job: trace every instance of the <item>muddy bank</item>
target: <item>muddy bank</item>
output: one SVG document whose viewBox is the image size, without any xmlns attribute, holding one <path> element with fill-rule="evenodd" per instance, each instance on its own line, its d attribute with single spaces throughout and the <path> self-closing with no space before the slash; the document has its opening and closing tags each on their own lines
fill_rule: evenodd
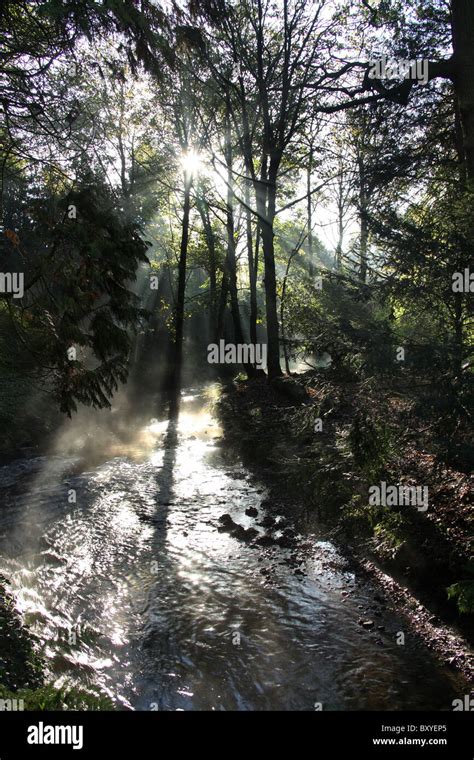
<svg viewBox="0 0 474 760">
<path fill-rule="evenodd" d="M 336 543 L 348 557 L 380 584 L 389 603 L 404 615 L 415 633 L 443 662 L 471 679 L 474 671 L 472 613 L 461 609 L 459 589 L 468 591 L 472 544 L 472 482 L 467 473 L 445 462 L 422 430 L 427 420 L 417 418 L 410 400 L 387 390 L 356 383 L 337 384 L 326 375 L 307 373 L 290 384 L 299 388 L 288 393 L 282 382 L 277 388 L 261 380 L 227 386 L 218 408 L 227 440 L 238 449 L 245 462 L 269 487 L 270 494 L 265 506 L 269 515 L 278 513 L 287 516 L 289 526 L 303 533 L 313 532 Z M 406 484 L 429 483 L 429 509 L 424 513 L 409 505 L 394 509 L 369 506 L 368 487 L 381 482 Z M 408 413 L 411 427 L 403 423 Z M 301 388 L 305 395 L 301 404 Z"/>
</svg>

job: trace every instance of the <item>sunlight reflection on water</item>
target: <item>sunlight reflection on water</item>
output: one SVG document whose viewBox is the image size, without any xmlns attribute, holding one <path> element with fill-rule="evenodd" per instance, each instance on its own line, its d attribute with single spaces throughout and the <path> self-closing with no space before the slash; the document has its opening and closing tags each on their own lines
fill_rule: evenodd
<svg viewBox="0 0 474 760">
<path fill-rule="evenodd" d="M 434 708 L 449 704 L 452 682 L 422 653 L 394 645 L 394 635 L 403 623 L 384 611 L 371 611 L 383 629 L 374 634 L 362 630 L 356 621 L 373 603 L 373 591 L 358 582 L 331 542 L 314 540 L 306 553 L 273 547 L 266 550 L 243 544 L 227 533 L 217 531 L 220 516 L 227 513 L 242 526 L 264 530 L 244 512 L 251 505 L 261 514 L 265 490 L 254 483 L 241 464 L 221 448 L 221 431 L 209 407 L 217 392 L 214 386 L 203 395 L 185 392 L 177 425 L 167 419 L 150 419 L 107 448 L 107 458 L 85 473 L 77 457 L 53 457 L 15 463 L 0 469 L 0 488 L 5 484 L 5 507 L 0 516 L 1 550 L 0 571 L 9 577 L 20 609 L 41 641 L 55 683 L 102 689 L 124 707 L 148 710 L 153 702 L 161 709 L 309 709 L 319 700 L 329 709 L 361 709 Z M 292 553 L 305 573 L 297 575 L 287 562 Z M 77 492 L 77 503 L 68 503 L 69 488 Z M 77 632 L 77 643 L 69 644 L 70 633 Z M 66 440 L 60 433 L 58 445 Z"/>
</svg>

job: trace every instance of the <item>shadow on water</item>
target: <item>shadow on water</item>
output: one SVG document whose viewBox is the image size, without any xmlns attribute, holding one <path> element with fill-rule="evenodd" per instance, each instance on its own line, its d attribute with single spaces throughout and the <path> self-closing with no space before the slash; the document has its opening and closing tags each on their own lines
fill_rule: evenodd
<svg viewBox="0 0 474 760">
<path fill-rule="evenodd" d="M 87 436 L 79 456 L 59 454 L 62 445 L 74 437 L 59 434 L 55 455 L 14 462 L 0 469 L 0 492 L 4 505 L 0 514 L 0 572 L 8 576 L 19 606 L 38 637 L 55 683 L 103 690 L 124 707 L 145 710 L 313 709 L 320 701 L 325 709 L 450 709 L 452 699 L 463 695 L 465 686 L 417 646 L 407 630 L 405 646 L 396 645 L 397 636 L 405 622 L 384 608 L 372 587 L 355 576 L 331 543 L 300 537 L 294 549 L 248 545 L 218 530 L 220 517 L 228 512 L 236 523 L 262 531 L 264 490 L 223 445 L 219 427 L 209 410 L 206 397 L 217 389 L 185 390 L 162 403 L 160 418 L 151 419 L 145 408 L 134 423 L 131 413 L 122 418 L 120 409 L 100 418 L 102 458 L 81 456 L 97 429 Z M 362 616 L 372 618 L 373 628 L 368 632 L 357 623 Z M 257 519 L 246 514 L 249 507 L 259 510 Z M 109 439 L 104 419 L 110 420 Z M 76 436 L 86 435 L 78 426 Z"/>
</svg>

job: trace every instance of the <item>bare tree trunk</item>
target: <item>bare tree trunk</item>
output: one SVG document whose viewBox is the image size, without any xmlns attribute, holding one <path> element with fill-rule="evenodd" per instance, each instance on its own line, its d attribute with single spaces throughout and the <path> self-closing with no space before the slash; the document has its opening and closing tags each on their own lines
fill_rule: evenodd
<svg viewBox="0 0 474 760">
<path fill-rule="evenodd" d="M 208 204 L 203 196 L 198 195 L 196 203 L 201 219 L 206 240 L 209 256 L 209 294 L 210 298 L 209 323 L 210 335 L 215 336 L 217 329 L 217 268 L 216 241 L 214 232 L 210 221 Z"/>
<path fill-rule="evenodd" d="M 224 330 L 224 322 L 225 312 L 227 305 L 229 292 L 228 279 L 226 271 L 224 268 L 219 301 L 216 323 L 215 341 L 217 344 L 223 336 Z"/>
<path fill-rule="evenodd" d="M 311 184 L 311 178 L 313 163 L 313 145 L 311 143 L 308 161 L 307 174 L 307 225 L 308 257 L 308 270 L 311 277 L 315 276 L 314 275 L 313 248 L 312 217 L 312 207 Z"/>
<path fill-rule="evenodd" d="M 172 364 L 170 370 L 170 377 L 174 387 L 179 386 L 181 377 L 184 322 L 186 277 L 187 261 L 187 255 L 189 236 L 190 200 L 192 181 L 191 175 L 185 172 L 184 183 L 184 192 L 183 213 L 179 261 L 178 268 L 178 285 L 175 311 L 174 330 L 174 338 L 172 356 Z"/>
<path fill-rule="evenodd" d="M 265 271 L 264 281 L 266 301 L 266 315 L 268 348 L 267 353 L 268 373 L 270 378 L 282 376 L 279 353 L 279 330 L 277 308 L 276 281 L 276 273 L 274 251 L 274 233 L 273 229 L 276 207 L 276 185 L 277 167 L 271 163 L 267 178 L 265 163 L 262 166 L 261 179 L 257 193 L 257 203 L 263 248 Z"/>
<path fill-rule="evenodd" d="M 248 182 L 245 182 L 246 221 L 246 233 L 247 245 L 248 265 L 250 292 L 250 311 L 249 326 L 250 342 L 255 345 L 257 342 L 257 267 L 253 252 L 252 225 L 250 206 L 250 188 Z M 257 239 L 256 243 L 258 247 L 258 237 L 259 233 L 257 227 Z"/>
<path fill-rule="evenodd" d="M 361 211 L 360 222 L 360 278 L 361 282 L 366 283 L 367 279 L 367 263 L 368 241 L 368 228 L 366 211 L 365 209 Z"/>
<path fill-rule="evenodd" d="M 460 378 L 462 374 L 462 368 L 464 352 L 464 338 L 463 299 L 461 293 L 454 293 L 454 333 L 455 333 L 453 361 L 453 369 L 455 377 Z"/>
<path fill-rule="evenodd" d="M 337 192 L 338 223 L 338 237 L 335 254 L 335 266 L 337 270 L 340 270 L 342 263 L 343 244 L 344 236 L 344 176 L 341 171 L 341 174 L 338 179 Z"/>
<path fill-rule="evenodd" d="M 364 158 L 359 151 L 358 161 L 359 179 L 359 209 L 360 231 L 360 266 L 359 275 L 361 282 L 366 283 L 367 277 L 368 236 L 369 236 L 367 213 L 368 207 L 366 190 L 365 175 Z"/>
<path fill-rule="evenodd" d="M 227 253 L 225 266 L 226 270 L 231 302 L 231 310 L 234 328 L 235 342 L 238 344 L 243 344 L 244 340 L 238 300 L 237 273 L 234 216 L 233 206 L 234 200 L 234 187 L 232 167 L 232 151 L 230 117 L 228 113 L 226 115 L 225 156 L 227 171 L 227 193 L 226 216 L 227 246 Z M 245 369 L 249 377 L 254 376 L 256 371 L 252 365 L 248 364 Z"/>
<path fill-rule="evenodd" d="M 464 355 L 464 300 L 461 293 L 453 293 L 454 303 L 453 315 L 454 337 L 454 350 L 452 360 L 452 369 L 455 378 L 461 378 L 462 374 L 462 367 Z M 458 156 L 459 176 L 461 184 L 465 191 L 468 187 L 468 182 L 469 178 L 464 145 L 464 139 L 461 116 L 458 102 L 457 101 L 455 115 L 455 137 L 456 151 Z M 457 261 L 452 263 L 456 271 L 461 272 L 463 268 L 464 252 L 462 242 L 458 250 Z"/>
<path fill-rule="evenodd" d="M 290 369 L 288 351 L 286 342 L 285 327 L 284 310 L 287 282 L 291 263 L 298 249 L 295 249 L 290 255 L 288 259 L 285 274 L 283 279 L 280 303 L 280 318 L 282 338 L 286 373 L 289 375 L 291 374 Z"/>
<path fill-rule="evenodd" d="M 452 0 L 451 5 L 453 49 L 453 57 L 456 69 L 456 74 L 454 84 L 459 106 L 463 136 L 464 157 L 466 162 L 468 178 L 474 181 L 474 43 L 474 3 L 470 0 Z"/>
<path fill-rule="evenodd" d="M 338 227 L 338 238 L 335 255 L 335 263 L 336 269 L 340 270 L 342 263 L 342 254 L 343 232 L 342 223 L 339 218 Z"/>
</svg>

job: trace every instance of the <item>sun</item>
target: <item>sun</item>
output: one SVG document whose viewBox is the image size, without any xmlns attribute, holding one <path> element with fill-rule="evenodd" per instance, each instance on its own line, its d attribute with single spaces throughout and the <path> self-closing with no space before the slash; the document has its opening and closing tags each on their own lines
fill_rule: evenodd
<svg viewBox="0 0 474 760">
<path fill-rule="evenodd" d="M 203 156 L 199 153 L 193 149 L 188 149 L 181 155 L 180 162 L 184 172 L 190 176 L 194 176 L 198 174 L 202 169 L 203 165 Z"/>
</svg>

